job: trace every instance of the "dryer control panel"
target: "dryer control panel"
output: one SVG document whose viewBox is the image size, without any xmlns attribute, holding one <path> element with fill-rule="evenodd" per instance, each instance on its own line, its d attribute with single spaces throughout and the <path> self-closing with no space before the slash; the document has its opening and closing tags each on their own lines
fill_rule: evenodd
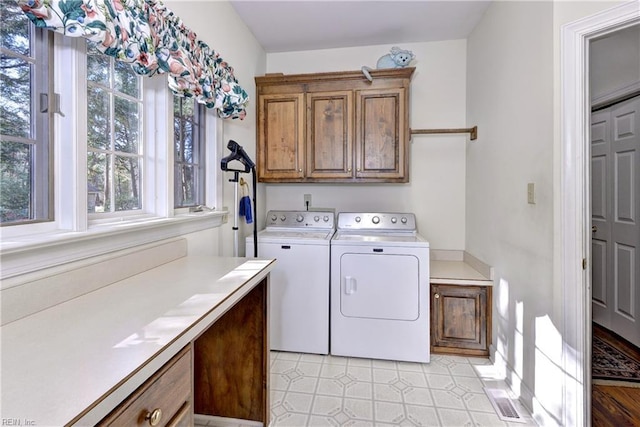
<svg viewBox="0 0 640 427">
<path fill-rule="evenodd" d="M 328 229 L 334 229 L 335 225 L 335 215 L 333 211 L 292 211 L 272 210 L 267 213 L 266 224 L 267 227 L 305 228 Z"/>
<path fill-rule="evenodd" d="M 379 231 L 416 231 L 416 224 L 415 215 L 411 213 L 377 213 L 343 212 L 338 213 L 338 230 L 356 230 Z"/>
</svg>

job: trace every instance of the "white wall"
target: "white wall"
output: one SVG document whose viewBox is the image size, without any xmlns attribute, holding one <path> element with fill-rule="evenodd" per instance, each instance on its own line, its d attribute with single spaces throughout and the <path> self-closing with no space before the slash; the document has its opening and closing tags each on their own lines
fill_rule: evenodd
<svg viewBox="0 0 640 427">
<path fill-rule="evenodd" d="M 469 135 L 415 135 L 410 146 L 410 182 L 406 184 L 293 184 L 289 185 L 273 184 L 264 185 L 267 197 L 265 209 L 304 209 L 303 194 L 312 194 L 312 206 L 334 208 L 338 211 L 397 211 L 414 212 L 417 216 L 419 232 L 429 240 L 432 248 L 461 250 L 465 248 L 464 226 L 465 194 L 465 145 Z M 450 128 L 465 127 L 466 49 L 465 39 L 441 42 L 399 44 L 401 48 L 412 50 L 417 59 L 410 65 L 417 67 L 411 82 L 410 103 L 410 127 L 415 129 L 426 128 Z M 375 67 L 378 58 L 390 51 L 391 45 L 267 54 L 267 72 L 281 72 L 287 74 L 358 70 L 364 65 Z"/>
<path fill-rule="evenodd" d="M 563 400 L 558 376 L 548 376 L 545 385 L 535 382 L 541 366 L 559 363 L 557 342 L 553 326 L 553 177 L 553 6 L 551 2 L 494 2 L 485 13 L 483 19 L 468 39 L 467 98 L 467 121 L 479 125 L 479 140 L 467 148 L 466 211 L 467 251 L 495 268 L 496 281 L 494 291 L 493 342 L 497 359 L 504 358 L 514 373 L 511 380 L 526 400 L 543 392 L 539 398 L 549 404 L 557 416 L 558 407 L 554 405 Z M 527 183 L 535 184 L 535 205 L 527 202 Z M 549 330 L 542 331 L 537 328 L 542 324 Z M 541 338 L 541 331 L 549 335 Z"/>
<path fill-rule="evenodd" d="M 536 418 L 544 425 L 563 424 L 563 410 L 571 414 L 577 408 L 564 408 L 563 380 L 572 381 L 562 370 L 562 349 L 571 349 L 572 343 L 565 343 L 560 331 L 565 330 L 559 274 L 561 255 L 559 247 L 561 231 L 559 193 L 560 188 L 559 165 L 562 147 L 560 106 L 561 84 L 560 38 L 562 25 L 616 5 L 612 2 L 566 1 L 541 1 L 537 2 L 493 2 L 468 40 L 467 97 L 467 122 L 479 125 L 478 143 L 468 145 L 466 176 L 466 250 L 495 268 L 493 339 L 496 362 L 504 362 L 515 390 L 534 411 Z M 536 204 L 527 204 L 527 185 L 530 181 L 536 188 Z"/>
<path fill-rule="evenodd" d="M 627 29 L 618 31 L 591 42 L 589 61 L 591 100 L 640 82 L 640 26 L 636 25 Z"/>
<path fill-rule="evenodd" d="M 241 144 L 250 157 L 255 160 L 256 117 L 255 76 L 264 74 L 266 66 L 266 54 L 253 35 L 239 17 L 228 1 L 205 1 L 168 0 L 163 3 L 179 16 L 185 24 L 234 68 L 234 74 L 250 98 L 246 118 L 242 120 L 234 120 L 228 119 L 223 121 L 223 141 L 218 141 L 225 147 L 230 138 Z M 233 233 L 231 229 L 235 212 L 233 193 L 233 184 L 227 181 L 233 174 L 223 175 L 224 205 L 230 210 L 229 222 L 220 228 L 209 232 L 188 236 L 190 252 L 195 247 L 200 254 L 206 254 L 231 256 L 233 252 Z M 265 201 L 264 192 L 258 194 L 258 220 L 263 222 Z M 240 234 L 247 233 L 249 229 L 241 219 L 240 223 L 242 227 Z M 240 238 L 240 249 L 244 247 L 243 238 Z M 224 156 L 229 151 L 224 147 Z M 250 175 L 244 177 L 251 181 Z"/>
</svg>

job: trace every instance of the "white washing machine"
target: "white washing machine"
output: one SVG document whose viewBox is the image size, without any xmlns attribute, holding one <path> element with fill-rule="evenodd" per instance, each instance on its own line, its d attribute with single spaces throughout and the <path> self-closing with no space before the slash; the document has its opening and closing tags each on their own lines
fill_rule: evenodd
<svg viewBox="0 0 640 427">
<path fill-rule="evenodd" d="M 429 259 L 429 243 L 417 233 L 415 215 L 408 213 L 342 213 L 338 214 L 337 230 L 331 242 L 331 354 L 336 355 L 426 363 L 430 361 Z"/>
<path fill-rule="evenodd" d="M 270 275 L 269 291 L 269 335 L 271 350 L 324 354 L 329 354 L 330 241 L 335 231 L 335 215 L 333 211 L 269 211 L 267 215 L 266 228 L 258 233 L 258 258 L 276 258 L 277 262 Z M 246 238 L 247 249 L 253 247 L 253 235 Z"/>
</svg>

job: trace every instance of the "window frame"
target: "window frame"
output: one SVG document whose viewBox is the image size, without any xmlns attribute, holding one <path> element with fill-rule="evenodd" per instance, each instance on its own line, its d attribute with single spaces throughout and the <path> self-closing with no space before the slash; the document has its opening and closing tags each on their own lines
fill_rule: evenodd
<svg viewBox="0 0 640 427">
<path fill-rule="evenodd" d="M 31 190 L 30 195 L 29 219 L 0 223 L 0 228 L 5 229 L 12 227 L 53 222 L 55 218 L 54 166 L 53 144 L 54 124 L 52 107 L 53 103 L 53 67 L 48 66 L 53 57 L 54 41 L 53 34 L 49 31 L 33 26 L 25 16 L 25 23 L 29 23 L 29 54 L 25 55 L 5 48 L 1 48 L 3 55 L 25 61 L 30 66 L 30 109 L 31 117 L 30 136 L 26 138 L 7 135 L 2 136 L 2 140 L 31 146 L 30 163 L 31 174 L 30 181 Z M 37 66 L 40 64 L 47 64 L 47 66 Z"/>
<path fill-rule="evenodd" d="M 180 204 L 178 200 L 182 192 L 174 180 L 174 201 L 173 205 L 174 209 L 179 209 L 195 207 L 206 205 L 206 193 L 207 149 L 206 145 L 207 137 L 207 116 L 205 106 L 196 102 L 193 98 L 186 98 L 173 95 L 174 106 L 172 112 L 174 123 L 173 142 L 174 152 L 174 176 L 179 173 L 180 166 L 190 166 L 195 170 L 194 174 L 195 200 L 191 203 Z M 176 155 L 177 147 L 179 143 L 183 146 L 184 142 L 176 141 L 176 120 L 182 124 L 181 129 L 184 129 L 186 123 L 190 123 L 192 127 L 192 141 L 193 161 L 189 162 L 185 160 L 180 161 Z M 181 109 L 185 100 L 188 100 L 194 104 L 193 113 L 188 119 L 184 114 L 176 116 L 175 102 L 179 102 Z"/>
<path fill-rule="evenodd" d="M 84 75 L 85 90 L 88 92 L 90 88 L 96 89 L 104 92 L 108 99 L 109 115 L 110 119 L 108 123 L 109 131 L 108 148 L 93 148 L 88 146 L 88 136 L 85 132 L 85 142 L 87 146 L 87 161 L 90 152 L 106 155 L 110 172 L 107 180 L 111 181 L 111 192 L 110 199 L 111 211 L 105 212 L 89 212 L 89 221 L 114 217 L 120 218 L 124 216 L 135 215 L 145 212 L 144 201 L 144 171 L 146 162 L 145 150 L 148 143 L 144 126 L 146 114 L 146 110 L 152 106 L 145 102 L 145 78 L 136 75 L 139 85 L 139 98 L 119 91 L 115 83 L 115 58 L 105 56 L 108 60 L 108 82 L 95 82 L 88 79 L 87 67 L 82 68 L 80 74 Z M 116 201 L 115 179 L 116 173 L 116 158 L 138 158 L 138 172 L 140 182 L 138 188 L 139 196 L 138 209 L 117 210 Z M 117 99 L 137 103 L 139 110 L 137 152 L 132 153 L 117 150 L 115 146 L 116 134 L 116 107 Z M 85 40 L 83 48 L 85 62 L 89 57 L 88 44 Z M 89 123 L 88 105 L 91 101 L 87 95 L 86 112 L 85 110 L 86 123 Z M 87 209 L 89 206 L 89 199 L 87 194 Z"/>
</svg>

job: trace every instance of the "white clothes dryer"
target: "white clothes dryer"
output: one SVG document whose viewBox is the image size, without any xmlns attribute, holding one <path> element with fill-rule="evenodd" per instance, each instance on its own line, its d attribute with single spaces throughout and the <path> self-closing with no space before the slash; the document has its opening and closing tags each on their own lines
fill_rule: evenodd
<svg viewBox="0 0 640 427">
<path fill-rule="evenodd" d="M 336 355 L 426 363 L 430 361 L 429 257 L 429 243 L 417 233 L 415 215 L 408 213 L 342 213 L 338 214 L 337 230 L 331 243 L 331 354 Z"/>
<path fill-rule="evenodd" d="M 270 348 L 274 350 L 307 353 L 329 354 L 329 346 L 330 240 L 335 232 L 335 215 L 333 211 L 268 211 L 266 228 L 258 233 L 258 257 L 263 258 L 275 258 L 277 262 L 270 274 L 269 291 L 269 332 Z M 253 247 L 253 236 L 248 236 L 246 240 L 247 248 Z"/>
</svg>

